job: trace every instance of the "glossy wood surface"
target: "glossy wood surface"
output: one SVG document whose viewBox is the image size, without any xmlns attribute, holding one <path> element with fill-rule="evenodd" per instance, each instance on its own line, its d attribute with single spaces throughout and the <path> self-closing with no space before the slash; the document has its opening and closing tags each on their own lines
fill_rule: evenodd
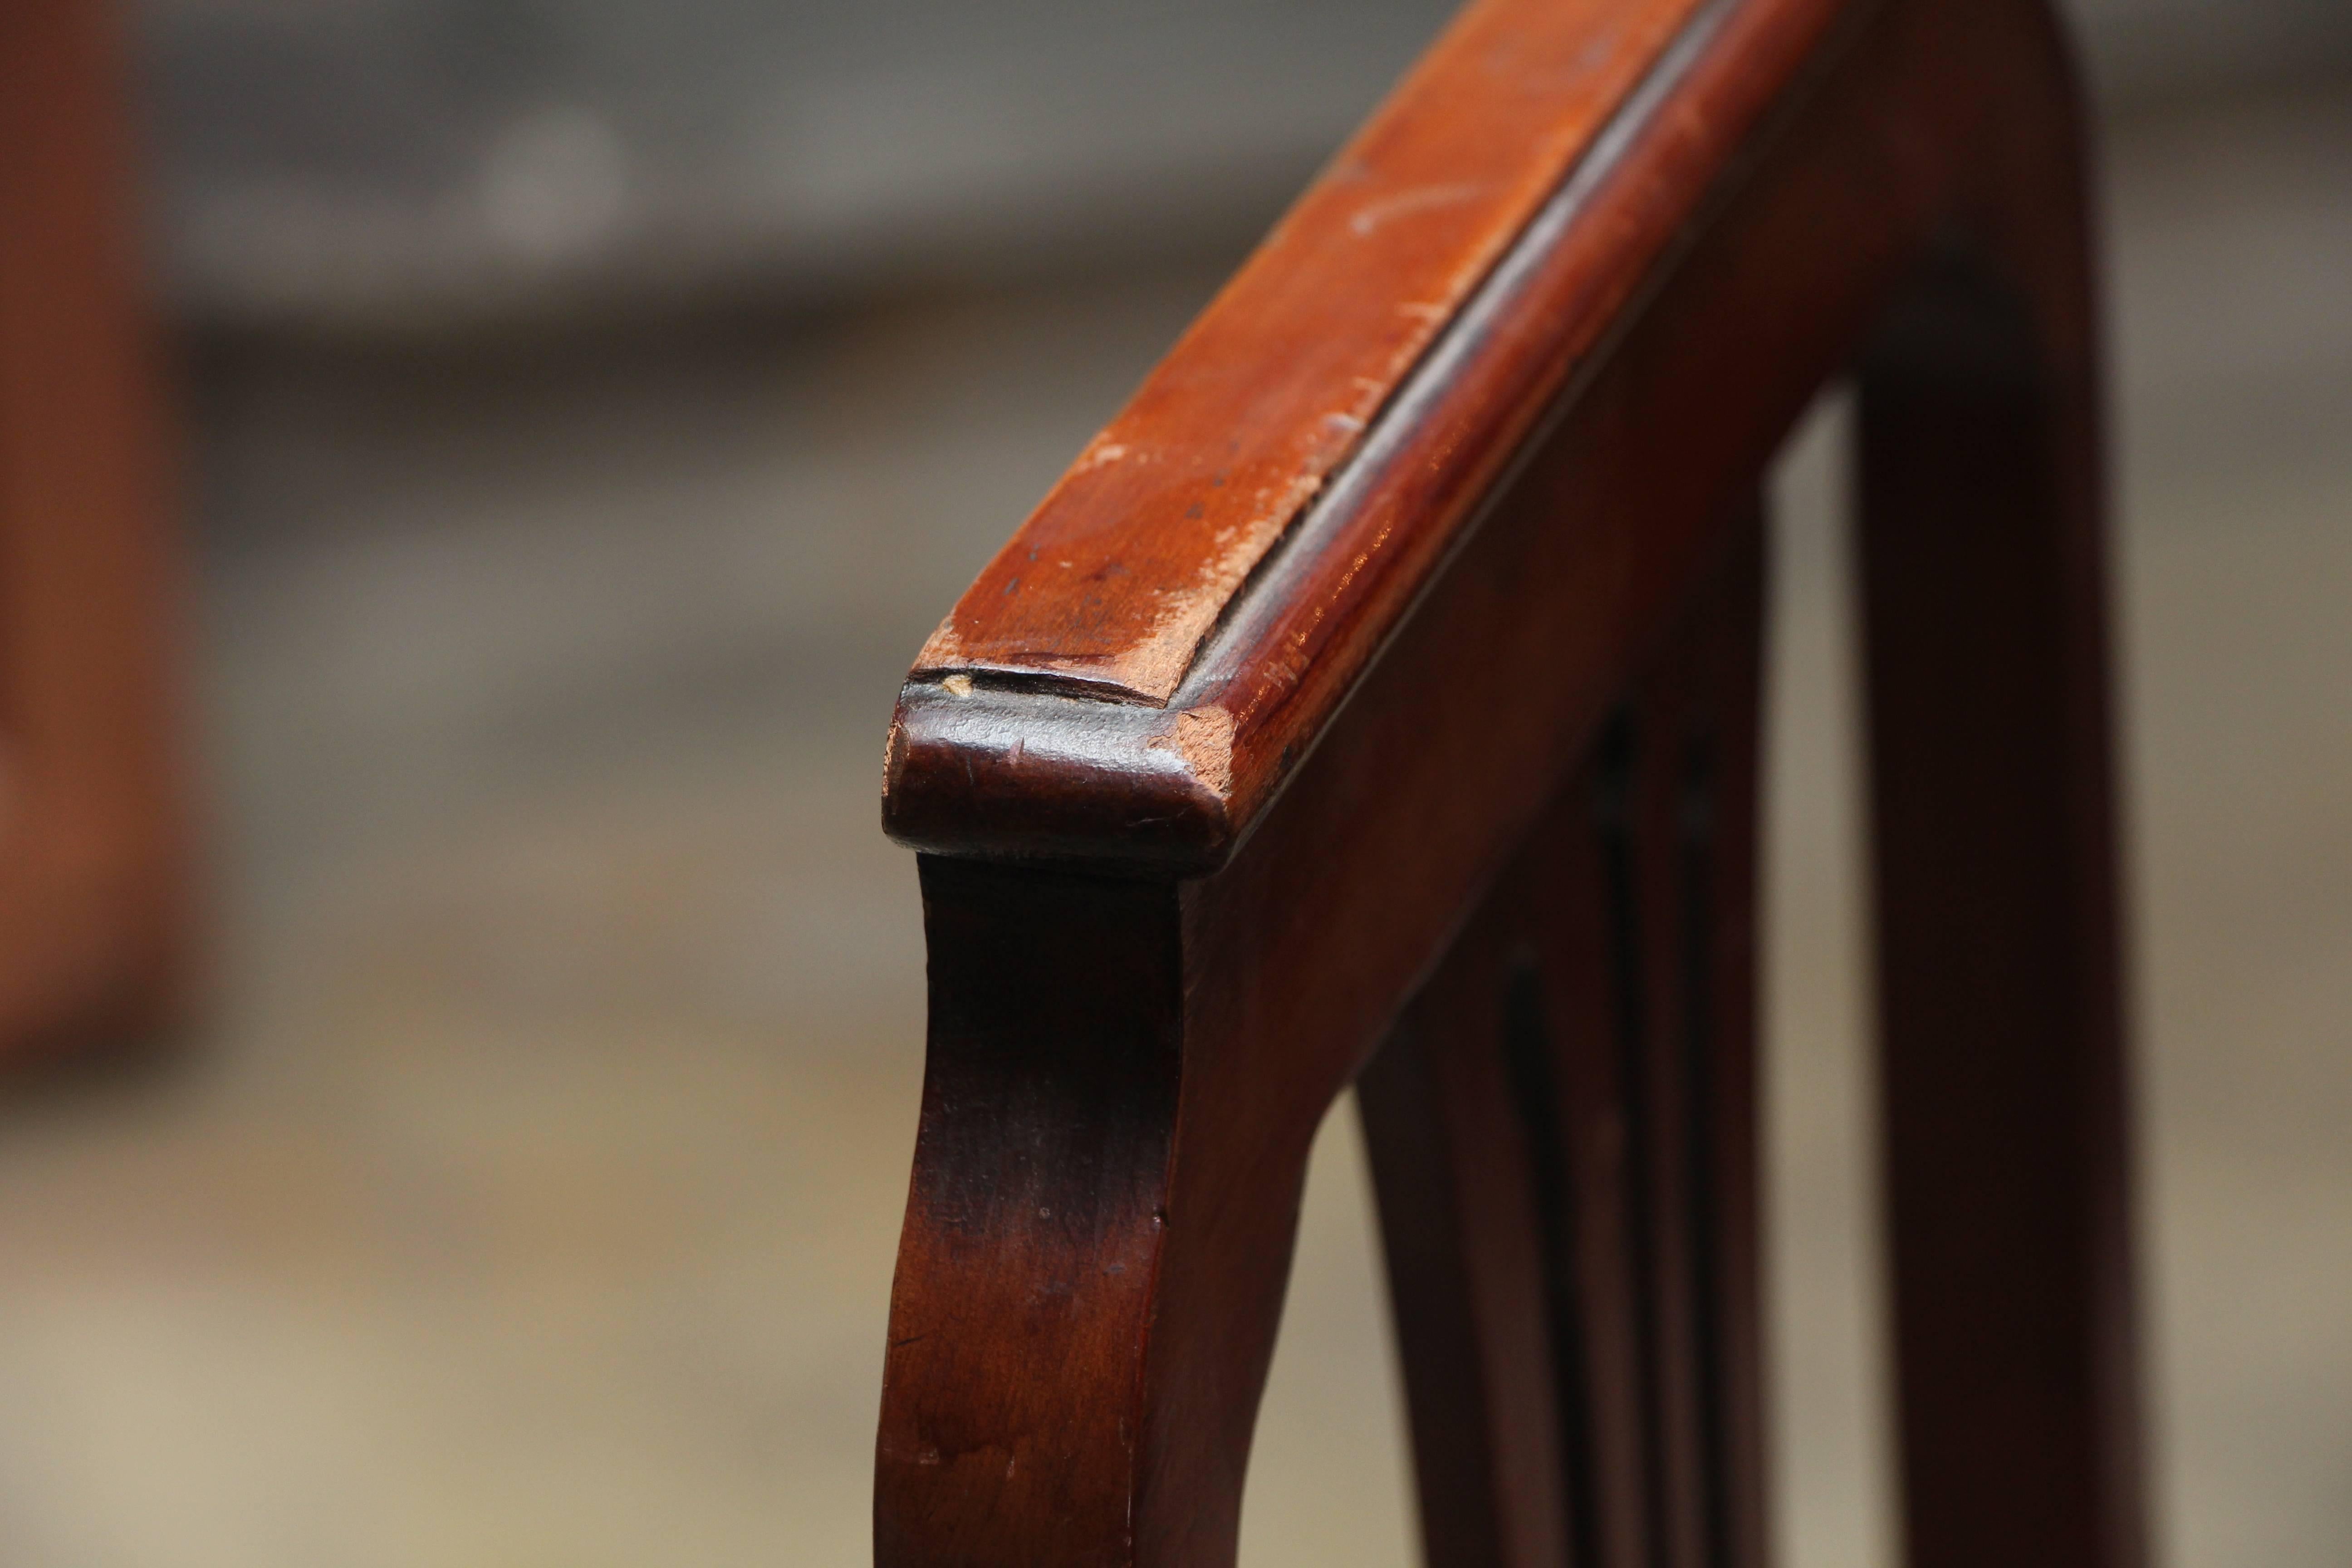
<svg viewBox="0 0 2352 1568">
<path fill-rule="evenodd" d="M 1753 1031 L 1756 720 L 1762 535 L 1753 525 L 1724 572 L 1705 589 L 1496 882 L 1358 1083 L 1373 1166 L 1412 1426 L 1426 1562 L 1433 1567 L 1672 1564 L 1759 1568 L 1763 1551 Z"/>
<path fill-rule="evenodd" d="M 1215 602 L 1166 678 L 1079 684 L 1033 659 L 1024 664 L 982 635 L 995 616 L 1066 630 L 1074 647 L 1138 617 L 1157 626 L 1176 591 L 1140 562 L 1168 555 L 1211 563 L 1232 546 L 1231 521 L 1211 514 L 1181 456 L 1123 466 L 1117 495 L 1094 504 L 1102 444 L 1178 455 L 1292 442 L 1294 426 L 1319 422 L 1339 392 L 1262 409 L 1204 367 L 1232 361 L 1241 380 L 1286 378 L 1284 345 L 1306 330 L 1387 345 L 1396 319 L 1426 310 L 1424 281 L 1377 254 L 1293 249 L 1296 234 L 1347 229 L 1332 207 L 1348 191 L 1346 155 L 1176 350 L 1142 395 L 990 566 L 919 657 L 892 732 L 885 795 L 886 825 L 904 843 L 953 853 L 1005 851 L 1150 859 L 1198 871 L 1222 862 L 1309 749 L 1559 390 L 1591 357 L 1706 195 L 1819 48 L 1840 8 L 1834 0 L 1708 1 L 1664 31 L 1642 4 L 1549 6 L 1487 0 L 1471 10 L 1373 125 L 1373 144 L 1418 142 L 1444 155 L 1457 184 L 1517 188 L 1558 179 L 1507 249 L 1456 246 L 1463 284 L 1409 372 L 1376 382 L 1370 425 L 1320 458 L 1285 533 L 1251 556 L 1253 577 L 1215 568 Z M 1634 79 L 1602 118 L 1579 94 L 1563 93 L 1557 113 L 1574 147 L 1559 157 L 1559 137 L 1461 136 L 1459 122 L 1483 123 L 1500 60 L 1616 59 L 1629 33 L 1650 40 Z M 1246 286 L 1255 275 L 1295 264 L 1312 285 L 1276 291 Z M 1038 696 L 1085 689 L 1095 698 L 1041 704 Z M 1440 205 L 1414 218 L 1433 225 L 1457 216 Z"/>
<path fill-rule="evenodd" d="M 1696 20 L 1723 9 L 1704 0 L 1563 0 L 1535 24 L 1525 6 L 1473 5 L 1428 53 L 1393 99 L 1344 149 L 1028 520 L 923 647 L 918 670 L 1027 676 L 1157 706 L 1169 702 L 1218 616 L 1456 317 L 1575 163 L 1595 161 L 1597 135 Z"/>
<path fill-rule="evenodd" d="M 185 847 L 173 716 L 179 589 L 168 510 L 170 456 L 156 389 L 134 231 L 131 144 L 114 8 L 93 0 L 24 0 L 0 7 L 0 1057 L 38 1054 L 145 1031 L 172 1016 L 184 964 Z"/>
<path fill-rule="evenodd" d="M 885 823 L 922 850 L 933 986 L 929 1080 L 895 1300 L 876 1490 L 878 1561 L 893 1564 L 1224 1564 L 1232 1559 L 1255 1407 L 1278 1319 L 1307 1151 L 1319 1119 L 1405 1016 L 1420 1016 L 1426 1081 L 1475 1085 L 1494 997 L 1450 1022 L 1407 1011 L 1496 961 L 1489 927 L 1515 907 L 1511 868 L 1558 855 L 1562 794 L 1607 763 L 1614 715 L 1685 645 L 1692 605 L 1753 549 L 1757 476 L 1812 395 L 1862 366 L 1884 1014 L 1910 1563 L 2137 1568 L 2141 1556 L 2105 705 L 2095 351 L 2075 94 L 2060 38 L 2039 0 L 1725 0 L 1687 20 L 1423 359 L 1308 510 L 1231 599 L 1163 708 L 1035 671 L 917 670 L 889 739 Z M 1561 1149 L 1575 1147 L 1578 1108 L 1643 1089 L 1648 1221 L 1631 1220 L 1582 1331 L 1622 1348 L 1593 1357 L 1591 1510 L 1542 1500 L 1584 1484 L 1539 1414 L 1569 1398 L 1533 1347 L 1568 1333 L 1538 1322 L 1541 1188 L 1483 1177 L 1518 1214 L 1464 1231 L 1500 1295 L 1409 1277 L 1398 1289 L 1441 1327 L 1406 1339 L 1460 1369 L 1499 1354 L 1549 1397 L 1471 1414 L 1491 1440 L 1425 1468 L 1440 1557 L 1575 1555 L 1672 1563 L 1754 1560 L 1752 1232 L 1691 1221 L 1685 1075 L 1654 1052 L 1613 1089 L 1558 1057 Z M 1545 989 L 1548 1027 L 1616 1018 L 1605 940 L 1562 913 L 1537 932 L 1561 980 Z M 1642 898 L 1644 1013 L 1672 1037 L 1675 889 L 1652 870 Z M 1487 0 L 1476 24 L 1544 34 L 1643 13 Z M 1719 969 L 1706 995 L 1727 1039 L 1748 1007 L 1745 975 Z M 1598 1176 L 1572 1184 L 1575 1215 L 1629 1213 Z M 1472 111 L 1421 93 L 1409 82 L 1393 124 Z M 1735 1163 L 1714 1164 L 1724 1215 L 1746 1210 Z M 1419 1162 L 1465 1179 L 1423 1129 Z M 1064 601 L 1075 647 L 1098 605 Z M 1753 1134 L 1709 1114 L 1724 1151 Z"/>
</svg>

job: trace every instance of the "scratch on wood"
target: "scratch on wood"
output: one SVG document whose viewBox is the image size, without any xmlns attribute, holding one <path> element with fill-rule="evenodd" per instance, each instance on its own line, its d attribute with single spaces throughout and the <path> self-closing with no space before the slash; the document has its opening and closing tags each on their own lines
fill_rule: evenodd
<svg viewBox="0 0 2352 1568">
<path fill-rule="evenodd" d="M 967 662 L 962 643 L 954 625 L 954 613 L 950 613 L 931 634 L 919 652 L 915 664 L 917 669 L 933 669 L 950 667 Z"/>
<path fill-rule="evenodd" d="M 904 724 L 901 717 L 895 712 L 886 739 L 882 793 L 885 802 L 888 800 L 891 790 L 891 780 L 898 763 L 900 751 L 904 742 Z"/>
<path fill-rule="evenodd" d="M 1109 432 L 1106 431 L 1096 437 L 1073 465 L 1071 472 L 1077 473 L 1122 460 L 1129 455 L 1130 449 L 1127 445 L 1108 438 Z"/>
<path fill-rule="evenodd" d="M 1349 227 L 1359 237 L 1370 237 L 1381 226 L 1401 217 L 1471 200 L 1483 194 L 1484 186 L 1468 182 L 1416 187 L 1366 205 L 1350 216 Z"/>
<path fill-rule="evenodd" d="M 1148 743 L 1154 748 L 1173 749 L 1182 757 L 1191 773 L 1219 797 L 1229 796 L 1232 787 L 1234 717 L 1223 708 L 1208 707 L 1178 712 L 1171 732 Z"/>
</svg>

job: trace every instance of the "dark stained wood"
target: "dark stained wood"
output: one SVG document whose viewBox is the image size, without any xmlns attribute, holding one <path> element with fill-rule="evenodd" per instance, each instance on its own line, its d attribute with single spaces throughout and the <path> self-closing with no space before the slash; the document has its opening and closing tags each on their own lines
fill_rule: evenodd
<svg viewBox="0 0 2352 1568">
<path fill-rule="evenodd" d="M 876 1510 L 878 1558 L 945 1563 L 1012 1561 L 1013 1541 L 1037 1562 L 1104 1560 L 1097 1500 L 1124 1495 L 1148 1425 L 1134 1365 L 1148 1340 L 1181 1059 L 1180 959 L 1175 895 L 1165 884 L 1024 871 L 925 857 L 922 876 L 933 999 L 916 1178 L 891 1318 Z M 979 1358 L 968 1329 L 974 1321 L 1001 1325 Z M 974 1526 L 975 1519 L 1001 1520 L 1024 1532 L 1008 1541 Z"/>
<path fill-rule="evenodd" d="M 171 657 L 176 646 L 178 584 L 169 527 L 169 459 L 141 298 L 124 90 L 110 7 L 92 0 L 26 0 L 0 7 L 0 1057 L 23 1057 L 149 1029 L 171 1016 L 184 965 L 184 835 L 172 721 Z"/>
<path fill-rule="evenodd" d="M 905 689 L 887 749 L 885 826 L 922 851 L 933 968 L 930 1080 L 897 1287 L 876 1496 L 882 1564 L 1222 1564 L 1231 1562 L 1255 1407 L 1279 1315 L 1307 1151 L 1318 1120 L 1386 1037 L 1418 1043 L 1382 1069 L 1470 1119 L 1379 1133 L 1395 1159 L 1452 1184 L 1396 1212 L 1406 1333 L 1444 1364 L 1408 1373 L 1416 1386 L 1509 1363 L 1525 1385 L 1462 1394 L 1444 1421 L 1487 1435 L 1429 1472 L 1444 1552 L 1671 1564 L 1758 1562 L 1751 1079 L 1689 1048 L 1750 1029 L 1746 889 L 1635 845 L 1685 844 L 1683 718 L 1640 725 L 1642 691 L 1685 718 L 1710 688 L 1696 649 L 1749 623 L 1726 608 L 1672 636 L 1752 540 L 1756 476 L 1813 393 L 1864 360 L 1874 701 L 1879 725 L 1892 1173 L 1897 1263 L 1913 1560 L 2136 1568 L 2140 1560 L 2105 763 L 2094 353 L 2078 129 L 2065 54 L 2040 0 L 1713 0 L 1664 38 L 1604 122 L 1564 106 L 1585 150 L 1245 580 L 1164 693 L 1031 662 L 925 662 Z M 1566 1158 L 1606 1104 L 1646 1131 L 1551 1198 L 1493 1149 L 1455 1162 L 1445 1152 L 1512 1085 L 1446 1047 L 1516 1017 L 1580 1039 L 1641 1014 L 1612 1081 L 1587 1051 L 1551 1052 Z M 1624 865 L 1571 871 L 1623 889 L 1632 966 L 1562 905 L 1536 921 L 1554 981 L 1496 999 L 1488 900 L 1559 833 L 1561 791 L 1613 766 L 1625 781 Z M 1022 588 L 1021 638 L 1114 660 L 1157 613 L 1174 501 L 1142 480 L 1083 525 L 1103 562 L 1151 563 L 1124 608 L 1118 573 Z M 1574 1461 L 1542 1236 L 1575 1225 L 1591 1385 L 1590 1510 L 1543 1501 Z M 1486 0 L 1461 26 L 1554 59 L 1649 8 Z M 1457 149 L 1466 184 L 1549 148 L 1454 141 L 1458 79 L 1437 69 L 1400 89 L 1382 134 Z M 1457 1282 L 1417 1277 L 1444 1257 L 1444 1205 L 1493 1198 Z M 1424 984 L 1465 1002 L 1460 1030 L 1397 1024 Z M 1285 416 L 1237 399 L 1217 410 L 1231 440 L 1276 439 Z M 1234 293 L 1273 313 L 1219 353 L 1292 341 L 1280 294 Z M 1373 266 L 1322 283 L 1394 302 L 1395 279 Z M 1197 408 L 1161 426 L 1170 452 L 1203 441 Z M 2019 1164 L 1971 1208 L 1970 1185 L 2013 1150 Z M 1746 865 L 1744 801 L 1721 851 Z M 1727 900 L 1693 921 L 1696 887 Z"/>
<path fill-rule="evenodd" d="M 1653 1407 L 1662 1473 L 1651 1489 L 1656 1556 L 1694 1568 L 1761 1568 L 1763 1551 L 1754 999 L 1757 756 L 1762 567 L 1761 507 L 1744 506 L 1720 583 L 1704 585 L 1686 609 L 1685 628 L 1635 689 L 1596 760 L 1620 776 L 1597 779 L 1603 851 L 1628 863 L 1611 876 L 1630 884 L 1637 902 L 1619 914 L 1633 940 L 1612 942 L 1613 963 L 1631 968 L 1614 988 L 1647 991 L 1639 1015 L 1618 1020 L 1620 1037 L 1644 1054 L 1640 1071 L 1628 1068 L 1636 1148 L 1647 1148 L 1651 1287 L 1646 1313 L 1655 1364 Z"/>
<path fill-rule="evenodd" d="M 1861 380 L 1860 458 L 1877 901 L 1882 1092 L 1899 1355 L 1907 1558 L 1913 1568 L 2129 1561 L 2141 1552 L 2137 1476 L 2112 1435 L 2137 1424 L 2126 1222 L 2127 1169 L 2106 734 L 2094 403 L 2086 383 L 2036 374 L 2039 347 L 2007 286 L 1958 261 L 1931 269 L 1872 347 Z"/>
<path fill-rule="evenodd" d="M 1412 1423 L 1426 1560 L 1434 1568 L 1475 1564 L 1758 1567 L 1762 1560 L 1752 1024 L 1755 731 L 1760 531 L 1752 528 L 1725 574 L 1703 595 L 1410 1005 L 1357 1086 L 1374 1168 Z"/>
</svg>

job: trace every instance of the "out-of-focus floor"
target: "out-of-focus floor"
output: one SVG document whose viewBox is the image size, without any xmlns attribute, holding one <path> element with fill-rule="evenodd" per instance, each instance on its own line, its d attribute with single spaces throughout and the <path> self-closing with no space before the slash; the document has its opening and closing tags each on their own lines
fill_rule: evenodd
<svg viewBox="0 0 2352 1568">
<path fill-rule="evenodd" d="M 863 1561 L 883 1317 L 920 1074 L 921 953 L 911 864 L 875 827 L 880 737 L 898 674 L 930 621 L 1215 283 L 1218 262 L 977 298 L 909 302 L 828 321 L 450 355 L 259 349 L 217 353 L 196 380 L 201 740 L 211 787 L 217 981 L 205 1027 L 177 1065 L 19 1091 L 0 1107 L 0 1560 L 31 1568 L 841 1563 Z M 2109 137 L 2120 468 L 2118 553 L 2158 1519 L 2168 1563 L 2331 1568 L 2352 1558 L 2352 95 L 2315 94 L 2143 117 Z M 1768 932 L 1777 1539 L 1802 1568 L 1892 1562 L 1871 1232 L 1850 657 L 1834 531 L 1834 416 L 1811 426 L 1783 482 L 1772 670 Z M 1400 1563 L 1410 1556 L 1392 1377 L 1352 1121 L 1339 1115 L 1323 1139 L 1244 1521 L 1245 1563 Z"/>
</svg>

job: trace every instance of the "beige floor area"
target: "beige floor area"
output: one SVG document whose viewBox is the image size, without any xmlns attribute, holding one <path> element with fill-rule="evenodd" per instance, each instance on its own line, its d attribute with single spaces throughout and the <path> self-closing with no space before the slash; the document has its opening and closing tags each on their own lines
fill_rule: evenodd
<svg viewBox="0 0 2352 1568">
<path fill-rule="evenodd" d="M 897 675 L 932 618 L 1214 284 L 1204 262 L 978 298 L 911 301 L 835 320 L 451 353 L 247 347 L 215 352 L 196 376 L 201 738 L 210 794 L 217 980 L 206 1024 L 176 1066 L 17 1091 L 0 1103 L 0 1561 L 30 1568 L 610 1568 L 863 1562 L 882 1322 L 920 1073 L 921 956 L 911 862 L 876 829 L 879 742 Z M 2164 1561 L 2225 1568 L 2333 1568 L 2352 1559 L 2352 95 L 2317 93 L 2143 117 L 2108 139 L 2120 471 L 2118 546 L 2154 1453 Z M 1783 481 L 1772 656 L 1768 928 L 1775 1535 L 1790 1568 L 1892 1563 L 1867 1151 L 1850 634 L 1843 606 L 1832 411 L 1810 428 Z M 1352 1121 L 1338 1116 L 1323 1141 L 1244 1526 L 1246 1564 L 1409 1562 L 1395 1395 Z"/>
</svg>

